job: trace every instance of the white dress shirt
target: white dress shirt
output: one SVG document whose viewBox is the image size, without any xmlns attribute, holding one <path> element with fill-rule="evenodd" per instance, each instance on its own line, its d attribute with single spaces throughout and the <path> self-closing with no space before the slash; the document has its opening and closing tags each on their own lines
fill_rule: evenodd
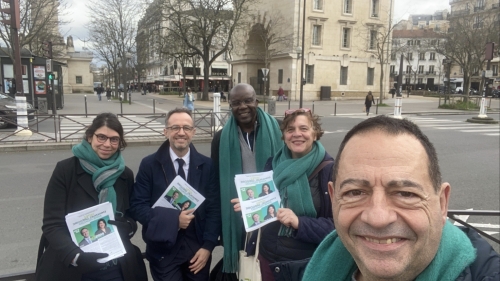
<svg viewBox="0 0 500 281">
<path fill-rule="evenodd" d="M 183 168 L 186 178 L 186 182 L 188 178 L 189 163 L 190 157 L 190 150 L 182 157 L 177 156 L 171 147 L 170 146 L 169 151 L 170 157 L 174 167 L 175 172 L 177 173 L 179 166 L 178 161 L 177 163 L 176 159 L 181 158 L 183 159 L 185 163 L 184 162 Z"/>
</svg>

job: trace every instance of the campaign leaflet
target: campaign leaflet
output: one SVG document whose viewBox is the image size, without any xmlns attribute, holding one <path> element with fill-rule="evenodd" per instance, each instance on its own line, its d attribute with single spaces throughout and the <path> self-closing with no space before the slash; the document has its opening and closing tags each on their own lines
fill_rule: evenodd
<svg viewBox="0 0 500 281">
<path fill-rule="evenodd" d="M 116 226 L 108 223 L 108 220 L 115 220 L 112 205 L 110 202 L 106 202 L 77 212 L 70 213 L 65 216 L 66 223 L 70 233 L 73 242 L 80 247 L 82 251 L 87 252 L 108 253 L 108 257 L 97 260 L 98 262 L 103 263 L 124 256 L 126 252 Z"/>
<path fill-rule="evenodd" d="M 198 191 L 191 186 L 180 176 L 176 176 L 171 183 L 160 197 L 153 206 L 153 208 L 160 206 L 161 207 L 177 209 L 182 211 L 185 210 L 195 210 L 202 204 L 205 199 Z"/>
<path fill-rule="evenodd" d="M 235 175 L 235 184 L 240 202 L 243 219 L 246 231 L 249 232 L 256 230 L 265 225 L 277 220 L 276 215 L 281 202 L 280 196 L 273 180 L 273 171 L 269 171 L 267 172 Z"/>
</svg>

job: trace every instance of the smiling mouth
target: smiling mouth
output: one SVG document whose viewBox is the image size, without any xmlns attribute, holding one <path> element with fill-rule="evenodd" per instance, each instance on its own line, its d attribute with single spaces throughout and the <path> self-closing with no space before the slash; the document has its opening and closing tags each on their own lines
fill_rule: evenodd
<svg viewBox="0 0 500 281">
<path fill-rule="evenodd" d="M 364 237 L 367 241 L 378 244 L 390 244 L 398 242 L 402 240 L 401 238 L 394 238 L 380 239 L 373 239 L 368 237 Z"/>
</svg>

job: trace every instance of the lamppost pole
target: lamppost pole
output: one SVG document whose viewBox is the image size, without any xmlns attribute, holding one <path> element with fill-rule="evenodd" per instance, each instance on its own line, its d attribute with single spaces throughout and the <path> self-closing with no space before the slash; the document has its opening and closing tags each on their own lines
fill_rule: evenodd
<svg viewBox="0 0 500 281">
<path fill-rule="evenodd" d="M 299 105 L 299 109 L 303 107 L 303 90 L 304 82 L 303 84 L 304 70 L 304 60 L 305 40 L 305 25 L 306 5 L 307 0 L 304 0 L 303 7 L 302 29 L 302 41 L 301 60 L 301 66 L 300 85 Z"/>
</svg>

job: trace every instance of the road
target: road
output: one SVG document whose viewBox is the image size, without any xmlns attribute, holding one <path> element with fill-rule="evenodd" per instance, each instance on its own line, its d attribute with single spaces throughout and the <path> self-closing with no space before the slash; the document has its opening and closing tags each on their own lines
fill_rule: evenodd
<svg viewBox="0 0 500 281">
<path fill-rule="evenodd" d="M 435 145 L 439 156 L 443 179 L 451 183 L 452 190 L 449 209 L 500 210 L 500 194 L 499 184 L 500 158 L 499 149 L 500 145 L 499 126 L 465 123 L 464 120 L 474 115 L 435 115 L 433 116 L 408 116 L 416 122 Z M 34 269 L 38 244 L 41 232 L 44 193 L 49 179 L 57 161 L 73 156 L 69 150 L 18 152 L 0 152 L 0 211 L 2 215 L 0 234 L 2 241 L 0 248 L 0 275 Z M 335 157 L 339 145 L 346 132 L 356 124 L 367 117 L 362 114 L 351 114 L 340 116 L 326 116 L 322 118 L 323 128 L 326 132 L 321 141 L 329 153 Z M 153 146 L 127 147 L 123 153 L 127 165 L 136 173 L 143 157 L 156 151 L 157 147 Z M 471 218 L 466 221 L 482 225 L 484 230 L 493 232 L 495 237 L 499 238 L 498 232 L 499 218 L 487 217 Z M 202 154 L 210 155 L 210 143 L 197 143 L 196 147 Z M 144 250 L 144 244 L 139 234 L 134 237 L 134 242 Z M 220 248 L 215 256 L 220 257 Z M 372 149 L 377 149 L 376 143 Z"/>
</svg>

